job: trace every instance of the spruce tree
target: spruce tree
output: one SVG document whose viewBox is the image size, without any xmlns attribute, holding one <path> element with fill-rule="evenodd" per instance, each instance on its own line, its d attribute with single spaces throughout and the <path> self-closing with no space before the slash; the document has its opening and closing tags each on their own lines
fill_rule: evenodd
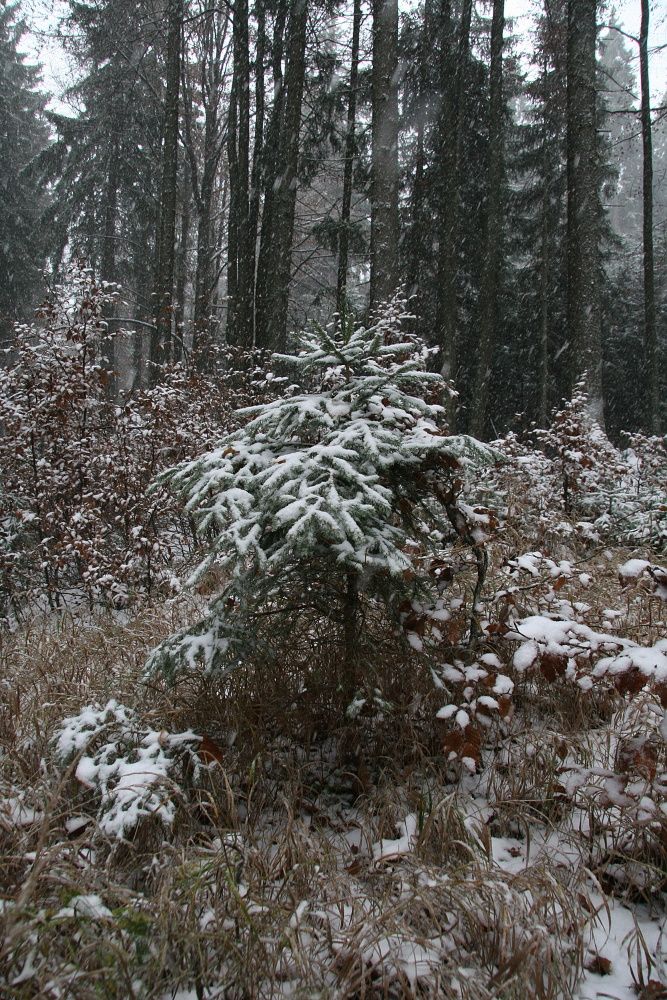
<svg viewBox="0 0 667 1000">
<path fill-rule="evenodd" d="M 339 689 L 348 704 L 360 680 L 360 618 L 381 607 L 396 624 L 405 601 L 430 592 L 434 582 L 426 568 L 442 537 L 442 527 L 466 518 L 455 505 L 462 478 L 461 455 L 492 461 L 494 452 L 470 438 L 448 436 L 443 424 L 443 377 L 423 370 L 427 353 L 418 340 L 402 339 L 395 305 L 370 327 L 359 327 L 345 336 L 321 328 L 303 337 L 298 357 L 274 356 L 275 362 L 290 365 L 309 388 L 245 411 L 248 422 L 240 432 L 228 434 L 214 451 L 167 471 L 158 481 L 178 491 L 210 549 L 189 582 L 194 586 L 213 566 L 228 580 L 203 621 L 167 639 L 150 657 L 149 672 L 160 668 L 170 677 L 182 670 L 199 670 L 220 676 L 258 657 L 263 663 L 284 655 L 295 635 L 320 636 L 320 641 L 339 648 Z M 417 547 L 421 556 L 418 562 L 410 555 Z"/>
</svg>

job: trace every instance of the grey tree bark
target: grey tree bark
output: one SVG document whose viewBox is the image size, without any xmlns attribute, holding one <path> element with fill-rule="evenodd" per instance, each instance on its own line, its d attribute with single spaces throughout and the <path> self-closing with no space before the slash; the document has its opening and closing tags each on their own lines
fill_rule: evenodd
<svg viewBox="0 0 667 1000">
<path fill-rule="evenodd" d="M 207 348 L 213 335 L 211 316 L 213 295 L 217 277 L 216 263 L 216 237 L 214 221 L 215 185 L 227 133 L 228 124 L 222 111 L 227 55 L 228 12 L 211 9 L 204 12 L 200 29 L 198 83 L 198 103 L 203 110 L 203 136 L 200 144 L 193 119 L 193 97 L 187 75 L 183 75 L 185 143 L 189 161 L 193 202 L 197 219 L 197 233 L 194 287 L 193 334 L 193 348 L 199 365 L 205 368 L 208 362 Z"/>
<path fill-rule="evenodd" d="M 155 312 L 155 330 L 151 340 L 151 380 L 156 381 L 160 366 L 169 358 L 171 350 L 172 306 L 174 278 L 177 189 L 179 105 L 182 19 L 182 0 L 168 0 L 167 19 L 166 85 L 163 133 L 160 201 L 157 234 L 157 261 L 154 304 Z"/>
<path fill-rule="evenodd" d="M 440 350 L 441 371 L 444 377 L 456 383 L 458 364 L 458 316 L 457 283 L 460 207 L 461 173 L 465 122 L 465 101 L 470 51 L 470 32 L 472 12 L 472 0 L 463 0 L 457 40 L 454 40 L 450 0 L 443 0 L 441 11 L 441 29 L 445 34 L 441 72 L 441 88 L 443 95 L 443 106 L 440 127 L 440 153 L 441 173 L 439 207 L 440 238 L 438 256 L 438 292 L 436 306 L 436 327 Z M 450 403 L 448 417 L 453 430 L 456 417 L 454 407 Z"/>
<path fill-rule="evenodd" d="M 262 287 L 261 318 L 257 331 L 256 346 L 269 347 L 283 352 L 286 344 L 289 292 L 291 277 L 293 240 L 302 107 L 305 72 L 306 31 L 308 10 L 307 0 L 291 0 L 287 44 L 287 57 L 284 83 L 275 99 L 281 101 L 282 121 L 274 116 L 274 123 L 277 128 L 277 155 L 269 142 L 266 153 L 277 158 L 277 170 L 270 198 L 265 197 L 264 211 L 271 213 L 266 226 L 262 225 L 262 241 L 260 249 L 260 272 L 265 280 Z"/>
<path fill-rule="evenodd" d="M 263 193 L 261 227 L 255 294 L 255 346 L 264 348 L 270 346 L 269 313 L 272 291 L 272 252 L 275 223 L 274 203 L 280 170 L 278 152 L 283 120 L 285 93 L 283 74 L 283 63 L 288 6 L 287 0 L 279 0 L 275 18 L 271 51 L 271 63 L 273 87 L 273 97 L 265 144 L 260 159 L 261 184 Z"/>
<path fill-rule="evenodd" d="M 230 212 L 229 227 L 234 239 L 229 241 L 228 278 L 228 315 L 227 340 L 248 346 L 252 343 L 253 262 L 251 253 L 250 214 L 250 69 L 249 46 L 249 13 L 247 0 L 236 0 L 233 17 L 233 51 L 234 55 L 233 96 L 235 136 L 230 123 L 229 166 L 230 188 Z"/>
<path fill-rule="evenodd" d="M 372 123 L 371 237 L 370 250 L 370 308 L 393 297 L 397 290 L 399 278 L 398 255 L 399 232 L 398 193 L 399 178 L 398 159 L 398 0 L 373 0 Z"/>
<path fill-rule="evenodd" d="M 471 433 L 481 438 L 485 430 L 494 349 L 497 338 L 499 315 L 499 298 L 503 227 L 502 223 L 504 143 L 503 72 L 504 0 L 494 0 L 491 33 L 488 180 L 486 235 L 485 254 L 482 281 L 478 353 L 472 403 Z"/>
<path fill-rule="evenodd" d="M 173 357 L 174 361 L 181 361 L 184 354 L 184 335 L 185 317 L 184 312 L 187 277 L 188 273 L 188 244 L 190 225 L 191 187 L 187 172 L 182 195 L 180 232 L 176 263 L 176 298 L 174 312 L 174 336 Z"/>
<path fill-rule="evenodd" d="M 643 220 L 644 338 L 646 377 L 646 427 L 650 434 L 660 434 L 659 376 L 656 319 L 653 229 L 653 161 L 648 52 L 649 14 L 649 0 L 641 0 L 641 22 L 639 39 L 643 168 Z"/>
<path fill-rule="evenodd" d="M 347 311 L 347 282 L 353 172 L 354 160 L 356 152 L 356 109 L 358 80 L 359 46 L 361 19 L 361 0 L 354 0 L 350 76 L 345 141 L 343 186 L 338 245 L 337 289 L 337 309 L 342 325 L 344 325 Z"/>
<path fill-rule="evenodd" d="M 591 417 L 604 425 L 602 374 L 599 225 L 601 210 L 600 206 L 596 130 L 596 0 L 568 0 L 567 83 L 567 281 L 568 293 L 567 312 L 571 378 L 572 383 L 585 371 Z"/>
<path fill-rule="evenodd" d="M 255 9 L 257 24 L 257 37 L 255 51 L 255 128 L 249 205 L 248 238 L 249 263 L 248 268 L 251 291 L 249 326 L 249 340 L 253 345 L 256 340 L 256 290 L 257 276 L 256 272 L 258 227 L 261 193 L 262 164 L 264 153 L 265 87 L 264 68 L 266 53 L 266 21 L 265 0 L 256 0 Z"/>
<path fill-rule="evenodd" d="M 100 280 L 112 283 L 116 281 L 116 251 L 118 208 L 118 191 L 120 183 L 120 164 L 118 142 L 114 141 L 110 145 L 108 172 L 103 204 L 104 227 L 102 252 L 100 262 Z M 114 400 L 116 393 L 116 363 L 113 337 L 108 336 L 103 339 L 102 349 L 103 363 L 107 373 L 106 391 L 109 398 Z M 113 307 L 109 306 L 106 311 L 107 318 L 113 317 Z"/>
</svg>

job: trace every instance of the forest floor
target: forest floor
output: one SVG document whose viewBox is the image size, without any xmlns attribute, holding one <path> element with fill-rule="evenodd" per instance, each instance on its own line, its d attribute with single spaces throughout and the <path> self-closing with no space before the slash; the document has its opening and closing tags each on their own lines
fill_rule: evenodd
<svg viewBox="0 0 667 1000">
<path fill-rule="evenodd" d="M 154 644 L 191 616 L 193 599 L 183 595 L 122 619 L 107 613 L 41 618 L 0 638 L 0 995 L 8 1000 L 32 997 L 117 998 L 429 997 L 496 998 L 667 998 L 667 972 L 659 944 L 667 896 L 667 799 L 664 722 L 659 700 L 645 690 L 585 689 L 546 669 L 521 677 L 512 665 L 517 643 L 491 631 L 487 646 L 514 678 L 514 713 L 488 727 L 477 761 L 460 762 L 445 750 L 438 696 L 416 654 L 387 668 L 386 686 L 351 719 L 332 725 L 321 679 L 288 683 L 289 665 L 280 678 L 240 672 L 228 687 L 189 679 L 172 688 L 140 680 L 147 655 Z M 667 638 L 666 603 L 637 583 L 621 590 L 617 568 L 641 553 L 596 547 L 549 597 L 587 624 L 652 648 Z M 66 765 L 56 751 L 69 740 L 76 753 Z M 464 614 L 470 580 L 459 585 Z M 529 574 L 523 600 L 536 580 Z M 501 586 L 492 576 L 489 593 Z"/>
</svg>

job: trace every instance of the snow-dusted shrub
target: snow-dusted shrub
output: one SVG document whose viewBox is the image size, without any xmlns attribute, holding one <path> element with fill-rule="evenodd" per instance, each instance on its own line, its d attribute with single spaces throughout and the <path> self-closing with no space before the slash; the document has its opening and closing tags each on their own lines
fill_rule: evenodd
<svg viewBox="0 0 667 1000">
<path fill-rule="evenodd" d="M 125 838 L 134 832 L 142 820 L 153 817 L 166 826 L 173 824 L 176 813 L 176 801 L 181 795 L 187 774 L 191 782 L 201 765 L 197 752 L 202 738 L 189 731 L 176 734 L 155 730 L 146 725 L 135 712 L 112 699 L 104 707 L 86 706 L 77 715 L 64 719 L 54 738 L 55 756 L 63 766 L 75 761 L 74 776 L 80 784 L 94 794 L 98 803 L 97 821 L 101 832 L 108 837 Z"/>
<path fill-rule="evenodd" d="M 665 889 L 667 864 L 667 684 L 663 683 L 659 691 L 645 692 L 628 703 L 604 740 L 592 740 L 592 763 L 569 758 L 563 762 L 559 777 L 562 792 L 593 819 L 588 830 L 591 865 L 598 866 L 613 890 L 625 894 L 651 897 Z"/>
<path fill-rule="evenodd" d="M 628 435 L 629 447 L 623 451 L 615 447 L 590 415 L 587 396 L 582 385 L 578 385 L 571 400 L 555 413 L 551 425 L 522 439 L 511 433 L 493 445 L 505 458 L 504 464 L 484 471 L 475 485 L 475 495 L 494 506 L 502 520 L 508 541 L 514 534 L 519 544 L 533 544 L 537 548 L 551 547 L 572 548 L 578 541 L 615 543 L 628 546 L 649 545 L 659 554 L 667 550 L 667 454 L 664 438 Z"/>
<path fill-rule="evenodd" d="M 554 459 L 559 473 L 563 506 L 567 514 L 573 513 L 589 494 L 598 494 L 602 480 L 615 478 L 621 458 L 600 426 L 590 415 L 589 400 L 583 379 L 576 385 L 571 399 L 554 414 L 551 424 L 546 430 L 537 430 L 534 435 L 538 441 Z"/>
<path fill-rule="evenodd" d="M 577 591 L 593 586 L 593 577 L 566 559 L 555 560 L 536 550 L 508 559 L 495 578 L 496 588 L 486 601 L 486 613 L 479 621 L 484 639 L 496 652 L 485 652 L 472 658 L 460 654 L 432 671 L 437 684 L 449 699 L 437 716 L 448 723 L 443 745 L 451 760 L 458 759 L 472 771 L 479 770 L 489 729 L 499 720 L 510 720 L 514 712 L 513 689 L 556 683 L 585 699 L 590 695 L 593 701 L 618 700 L 618 695 L 630 699 L 643 691 L 667 706 L 667 639 L 659 639 L 652 645 L 642 645 L 622 635 L 597 629 L 586 623 L 590 613 L 598 617 L 601 611 L 576 598 Z M 645 599 L 659 606 L 667 599 L 667 569 L 644 560 L 631 559 L 618 568 L 618 580 L 623 588 L 640 587 Z M 607 609 L 602 616 L 610 628 L 621 613 Z"/>
<path fill-rule="evenodd" d="M 421 650 L 426 618 L 435 626 L 446 614 L 431 567 L 442 554 L 443 531 L 464 537 L 473 548 L 483 543 L 490 516 L 458 503 L 466 463 L 495 461 L 495 452 L 470 438 L 447 436 L 440 399 L 446 387 L 440 376 L 423 370 L 424 350 L 418 340 L 402 338 L 394 313 L 368 328 L 359 327 L 344 337 L 321 329 L 303 337 L 298 357 L 277 356 L 276 363 L 290 366 L 309 389 L 245 411 L 246 426 L 225 436 L 215 450 L 160 475 L 156 488 L 168 485 L 177 491 L 210 549 L 189 582 L 196 583 L 214 564 L 228 580 L 202 622 L 171 637 L 152 653 L 148 671 L 199 670 L 220 675 L 237 668 L 252 655 L 261 659 L 283 658 L 291 640 L 303 643 L 295 655 L 307 671 L 325 651 L 337 667 L 340 687 L 349 702 L 359 679 L 358 664 L 369 651 L 359 625 L 363 614 L 368 622 L 382 607 L 395 628 L 410 633 L 413 647 Z"/>
<path fill-rule="evenodd" d="M 624 453 L 615 448 L 588 412 L 588 397 L 580 383 L 575 389 L 572 399 L 555 415 L 549 429 L 535 432 L 538 440 L 556 462 L 561 482 L 564 511 L 592 523 L 591 533 L 625 545 L 649 544 L 661 553 L 667 545 L 667 457 L 664 439 L 637 434 L 628 436 L 630 446 Z"/>
<path fill-rule="evenodd" d="M 648 545 L 661 554 L 667 553 L 667 439 L 655 436 L 649 437 L 639 434 L 628 435 L 629 447 L 622 453 L 619 474 L 614 481 L 604 483 L 602 487 L 605 509 L 595 522 L 596 528 L 612 539 L 629 546 Z"/>
<path fill-rule="evenodd" d="M 72 593 L 86 596 L 91 602 L 104 599 L 121 606 L 161 581 L 173 581 L 173 557 L 190 552 L 193 534 L 165 489 L 148 493 L 148 485 L 161 469 L 211 446 L 228 422 L 234 397 L 244 402 L 265 399 L 276 391 L 269 372 L 261 372 L 253 352 L 224 351 L 214 372 L 203 373 L 180 364 L 164 368 L 159 383 L 118 402 L 109 398 L 102 357 L 107 328 L 104 316 L 116 293 L 109 286 L 99 287 L 88 269 L 76 264 L 32 325 L 17 328 L 11 366 L 0 370 L 0 460 L 4 472 L 0 501 L 0 569 L 3 594 L 17 616 L 27 601 L 44 596 L 51 607 L 60 605 Z"/>
</svg>

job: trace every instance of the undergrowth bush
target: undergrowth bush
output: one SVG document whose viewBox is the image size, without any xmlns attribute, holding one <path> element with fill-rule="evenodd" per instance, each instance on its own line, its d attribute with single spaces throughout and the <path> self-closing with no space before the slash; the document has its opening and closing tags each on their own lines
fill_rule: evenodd
<svg viewBox="0 0 667 1000">
<path fill-rule="evenodd" d="M 629 546 L 649 546 L 659 555 L 667 552 L 667 444 L 665 437 L 648 437 L 640 434 L 626 435 L 628 447 L 620 451 L 611 443 L 597 423 L 591 419 L 583 385 L 579 384 L 568 402 L 554 414 L 551 425 L 520 440 L 513 432 L 493 444 L 507 459 L 506 464 L 484 472 L 479 485 L 482 494 L 508 516 L 504 527 L 512 530 L 517 516 L 520 520 L 518 527 L 523 543 L 528 539 L 536 548 L 581 542 L 603 542 Z"/>
<path fill-rule="evenodd" d="M 154 528 L 181 558 L 188 554 L 194 527 L 208 550 L 189 588 L 121 624 L 108 616 L 35 621 L 0 639 L 0 851 L 0 988 L 16 1000 L 38 995 L 165 997 L 182 990 L 233 996 L 445 997 L 492 1000 L 575 996 L 584 967 L 604 973 L 624 952 L 641 996 L 661 996 L 657 958 L 645 930 L 652 915 L 663 914 L 667 858 L 667 570 L 664 566 L 664 441 L 634 436 L 622 452 L 589 423 L 579 390 L 539 441 L 510 436 L 488 448 L 447 435 L 435 397 L 443 388 L 437 377 L 422 383 L 422 348 L 398 335 L 395 311 L 384 324 L 340 342 L 325 332 L 312 338 L 297 365 L 299 387 L 229 362 L 227 397 L 252 408 L 224 415 L 225 435 L 202 456 L 173 409 L 187 410 L 192 376 L 179 366 L 128 404 L 126 438 L 139 451 L 142 434 L 154 470 L 185 460 L 164 474 L 144 503 L 155 506 Z M 637 907 L 616 955 L 590 936 L 598 924 L 606 943 L 617 898 Z M 62 587 L 78 580 L 76 565 L 61 565 Z M 183 516 L 166 490 L 175 486 L 189 508 Z M 150 649 L 154 672 L 138 684 Z M 20 507 L 7 505 L 7 531 Z"/>
<path fill-rule="evenodd" d="M 187 519 L 182 517 L 166 489 L 148 492 L 148 486 L 162 468 L 209 447 L 230 423 L 234 404 L 265 398 L 275 392 L 268 373 L 257 367 L 262 358 L 221 351 L 215 371 L 201 374 L 195 366 L 173 365 L 163 369 L 159 383 L 116 401 L 108 395 L 109 374 L 102 363 L 104 341 L 109 335 L 104 313 L 118 297 L 112 286 L 99 287 L 86 267 L 75 264 L 32 325 L 17 327 L 11 365 L 0 370 L 0 460 L 4 472 L 0 496 L 0 576 L 5 616 L 20 617 L 42 599 L 52 609 L 83 597 L 91 605 L 102 600 L 121 607 L 158 584 L 169 590 L 178 584 L 172 566 L 190 553 L 195 540 Z"/>
</svg>

